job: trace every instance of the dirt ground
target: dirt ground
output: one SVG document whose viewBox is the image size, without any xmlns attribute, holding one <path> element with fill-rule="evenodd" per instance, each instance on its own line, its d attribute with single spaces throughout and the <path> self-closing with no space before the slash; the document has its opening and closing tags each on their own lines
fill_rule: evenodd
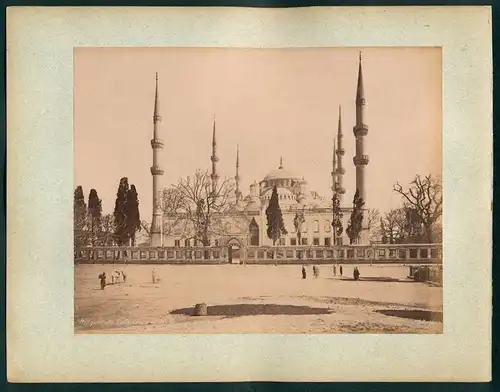
<svg viewBox="0 0 500 392">
<path fill-rule="evenodd" d="M 82 333 L 337 333 L 442 333 L 442 288 L 406 279 L 409 267 L 389 265 L 359 266 L 361 281 L 352 280 L 353 266 L 344 266 L 342 276 L 334 276 L 332 265 L 321 265 L 319 278 L 313 278 L 311 265 L 307 267 L 307 280 L 301 278 L 301 266 L 227 265 L 75 265 L 75 333 Z M 193 306 L 198 303 L 207 303 L 208 316 L 193 316 Z M 112 270 L 124 271 L 127 279 L 111 285 Z M 108 285 L 101 291 L 98 275 L 106 271 Z M 157 282 L 152 282 L 153 267 Z"/>
</svg>

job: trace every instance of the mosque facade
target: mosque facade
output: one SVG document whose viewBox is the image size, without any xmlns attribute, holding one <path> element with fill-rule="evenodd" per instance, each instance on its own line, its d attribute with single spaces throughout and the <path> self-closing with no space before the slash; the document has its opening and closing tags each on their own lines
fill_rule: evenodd
<svg viewBox="0 0 500 392">
<path fill-rule="evenodd" d="M 267 224 L 266 209 L 275 186 L 287 234 L 281 237 L 276 244 L 280 246 L 319 246 L 348 245 L 349 241 L 346 231 L 352 210 L 352 200 L 344 200 L 343 178 L 346 172 L 344 164 L 344 138 L 341 108 L 339 107 L 338 129 L 333 148 L 331 177 L 332 185 L 332 193 L 328 195 L 321 195 L 310 189 L 307 180 L 298 174 L 286 169 L 282 158 L 276 169 L 272 170 L 260 181 L 250 185 L 248 194 L 244 196 L 240 188 L 239 165 L 239 153 L 237 149 L 234 198 L 229 209 L 217 219 L 220 230 L 210 238 L 210 245 L 219 246 L 233 245 L 248 246 L 273 246 L 273 241 L 267 237 Z M 154 134 L 151 143 L 153 154 L 153 164 L 150 169 L 153 179 L 153 213 L 150 237 L 150 246 L 179 247 L 190 247 L 198 245 L 193 239 L 193 229 L 188 222 L 179 222 L 179 217 L 161 211 L 159 201 L 160 195 L 158 181 L 163 172 L 159 165 L 161 152 L 163 145 L 159 132 L 161 121 L 157 80 L 155 97 L 154 122 Z M 365 169 L 369 161 L 364 149 L 364 140 L 368 133 L 368 126 L 364 123 L 366 102 L 364 94 L 362 60 L 360 54 L 356 96 L 356 124 L 353 129 L 356 151 L 352 161 L 356 170 L 356 190 L 365 203 L 363 229 L 355 244 L 368 245 L 370 236 L 366 223 L 367 195 L 365 185 Z M 332 225 L 332 198 L 335 194 L 339 198 L 343 217 L 343 232 L 341 236 L 334 235 Z M 216 130 L 214 121 L 210 177 L 214 190 L 219 182 Z M 298 234 L 294 221 L 298 215 L 304 218 Z"/>
</svg>

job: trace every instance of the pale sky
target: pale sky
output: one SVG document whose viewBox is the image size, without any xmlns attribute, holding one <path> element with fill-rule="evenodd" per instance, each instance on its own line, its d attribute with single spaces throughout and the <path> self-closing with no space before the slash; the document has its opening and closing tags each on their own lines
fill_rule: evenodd
<svg viewBox="0 0 500 392">
<path fill-rule="evenodd" d="M 342 104 L 342 116 L 344 139 L 344 186 L 347 190 L 343 204 L 351 206 L 355 188 L 355 168 L 351 160 L 355 153 L 355 141 L 352 129 L 355 123 L 355 103 L 359 48 L 249 49 L 155 48 L 77 48 L 75 52 L 74 124 L 75 128 L 75 186 L 82 184 L 86 198 L 91 188 L 95 188 L 103 202 L 103 213 L 112 213 L 120 178 L 126 176 L 136 187 L 139 195 L 141 219 L 151 220 L 152 206 L 151 145 L 155 82 L 155 73 L 159 72 L 160 104 L 163 121 L 160 134 L 165 144 L 160 163 L 165 171 L 161 183 L 165 188 L 199 169 L 210 170 L 212 123 L 215 113 L 219 161 L 218 170 L 222 178 L 235 176 L 236 146 L 239 142 L 241 188 L 246 196 L 251 182 L 261 180 L 270 171 L 278 168 L 281 155 L 285 168 L 308 180 L 310 189 L 330 198 L 333 139 L 337 132 L 338 106 Z M 441 140 L 442 115 L 441 96 L 441 48 L 362 48 L 366 104 L 365 116 L 369 131 L 365 141 L 365 153 L 371 158 L 366 170 L 367 207 L 387 211 L 400 205 L 400 197 L 391 190 L 396 180 L 406 185 L 418 174 L 441 174 L 442 145 Z"/>
</svg>

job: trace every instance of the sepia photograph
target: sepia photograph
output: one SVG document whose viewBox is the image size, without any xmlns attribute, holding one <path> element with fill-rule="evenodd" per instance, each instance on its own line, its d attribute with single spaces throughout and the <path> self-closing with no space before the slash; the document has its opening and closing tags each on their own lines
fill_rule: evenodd
<svg viewBox="0 0 500 392">
<path fill-rule="evenodd" d="M 216 7 L 11 7 L 7 9 L 7 189 L 6 342 L 7 380 L 12 383 L 75 382 L 472 382 L 491 380 L 492 70 L 491 7 L 425 7 L 338 6 L 274 8 Z"/>
<path fill-rule="evenodd" d="M 443 328 L 442 175 L 442 50 L 438 47 L 212 48 L 85 48 L 74 48 L 74 332 L 79 334 L 122 333 L 157 334 L 442 334 Z"/>
</svg>

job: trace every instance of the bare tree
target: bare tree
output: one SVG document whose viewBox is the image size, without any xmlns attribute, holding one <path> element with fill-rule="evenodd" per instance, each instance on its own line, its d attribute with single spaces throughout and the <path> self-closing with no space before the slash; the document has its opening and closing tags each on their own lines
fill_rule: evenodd
<svg viewBox="0 0 500 392">
<path fill-rule="evenodd" d="M 115 240 L 115 229 L 114 214 L 107 214 L 102 216 L 100 220 L 100 227 L 97 233 L 97 244 L 104 246 L 108 246 L 113 244 Z"/>
<path fill-rule="evenodd" d="M 422 225 L 426 242 L 433 243 L 433 232 L 436 224 L 440 219 L 442 215 L 442 190 L 441 181 L 429 175 L 422 178 L 420 175 L 416 175 L 415 179 L 410 183 L 408 189 L 404 189 L 398 182 L 393 186 L 393 190 L 401 195 L 403 198 L 405 208 L 409 211 L 410 217 Z"/>
<path fill-rule="evenodd" d="M 370 239 L 372 242 L 375 241 L 380 238 L 380 213 L 378 209 L 368 209 L 367 214 L 367 227 L 369 231 L 370 235 Z"/>
<path fill-rule="evenodd" d="M 386 213 L 384 217 L 380 219 L 380 236 L 383 243 L 395 244 L 403 242 L 406 236 L 405 233 L 405 214 L 403 209 L 399 208 L 400 209 L 394 209 Z"/>
<path fill-rule="evenodd" d="M 231 202 L 234 195 L 235 185 L 233 179 L 225 179 L 212 190 L 212 181 L 208 172 L 197 170 L 193 177 L 189 176 L 180 180 L 178 184 L 164 193 L 170 195 L 165 199 L 169 200 L 170 216 L 174 219 L 170 222 L 172 231 L 180 227 L 186 233 L 190 233 L 190 237 L 203 244 L 203 246 L 209 246 L 211 237 L 223 235 L 226 231 L 226 227 L 224 219 L 225 214 L 231 212 L 232 203 Z"/>
</svg>

